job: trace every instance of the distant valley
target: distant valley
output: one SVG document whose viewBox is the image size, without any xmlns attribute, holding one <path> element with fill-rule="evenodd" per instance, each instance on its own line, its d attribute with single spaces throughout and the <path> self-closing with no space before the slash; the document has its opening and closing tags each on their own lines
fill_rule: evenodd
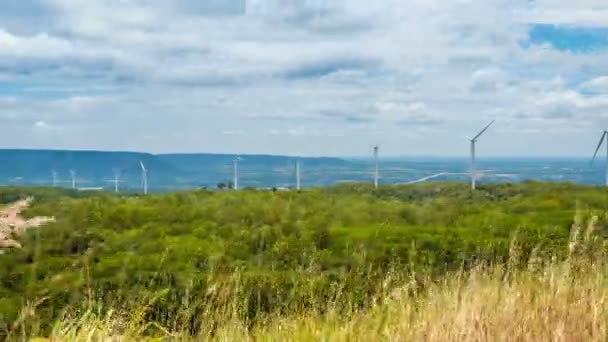
<svg viewBox="0 0 608 342">
<path fill-rule="evenodd" d="M 120 191 L 139 191 L 141 187 L 141 161 L 149 171 L 149 186 L 151 191 L 168 191 L 198 188 L 216 188 L 219 183 L 229 184 L 233 177 L 233 160 L 239 157 L 239 186 L 244 187 L 267 188 L 287 188 L 295 186 L 295 162 L 300 161 L 302 172 L 302 185 L 306 187 L 331 185 L 346 182 L 367 182 L 372 180 L 373 162 L 371 158 L 302 157 L 269 155 L 191 154 L 155 154 L 128 152 L 0 149 L 0 185 L 23 185 L 52 186 L 54 172 L 56 186 L 71 187 L 71 169 L 75 174 L 77 188 L 114 190 L 113 180 L 118 179 Z M 604 166 L 599 163 L 591 167 L 586 158 L 481 158 L 479 162 L 480 182 L 520 182 L 526 180 L 556 181 L 598 185 L 604 182 Z M 394 184 L 439 180 L 467 181 L 468 161 L 464 158 L 381 158 L 380 167 L 381 183 Z"/>
<path fill-rule="evenodd" d="M 53 185 L 54 179 L 57 186 L 71 187 L 71 171 L 75 172 L 77 188 L 102 188 L 113 189 L 113 182 L 117 177 L 120 181 L 120 189 L 133 191 L 139 189 L 141 182 L 141 161 L 149 171 L 150 189 L 157 191 L 183 189 L 199 187 L 216 187 L 218 183 L 228 183 L 232 180 L 233 160 L 238 157 L 242 166 L 241 174 L 243 186 L 267 187 L 280 186 L 288 187 L 293 182 L 295 161 L 299 160 L 305 166 L 316 170 L 349 168 L 350 163 L 341 158 L 300 158 L 285 156 L 259 155 L 247 155 L 241 156 L 222 154 L 154 154 L 129 152 L 48 150 L 31 150 L 5 149 L 0 151 L 0 159 L 2 163 L 0 169 L 0 183 L 7 185 Z"/>
</svg>

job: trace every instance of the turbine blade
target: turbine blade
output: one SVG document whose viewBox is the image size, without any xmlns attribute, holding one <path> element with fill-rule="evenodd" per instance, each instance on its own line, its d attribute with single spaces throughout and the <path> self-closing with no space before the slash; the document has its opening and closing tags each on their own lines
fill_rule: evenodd
<svg viewBox="0 0 608 342">
<path fill-rule="evenodd" d="M 480 133 L 475 136 L 472 140 L 476 140 L 482 136 L 485 131 L 496 121 L 494 120 L 488 124 Z"/>
<path fill-rule="evenodd" d="M 601 147 L 606 137 L 607 133 L 606 130 L 602 135 L 602 136 L 596 149 L 592 159 L 591 161 L 591 165 L 593 165 L 594 162 Z"/>
<path fill-rule="evenodd" d="M 143 162 L 141 161 L 140 160 L 140 164 L 142 171 L 146 172 L 147 171 L 145 167 Z"/>
</svg>

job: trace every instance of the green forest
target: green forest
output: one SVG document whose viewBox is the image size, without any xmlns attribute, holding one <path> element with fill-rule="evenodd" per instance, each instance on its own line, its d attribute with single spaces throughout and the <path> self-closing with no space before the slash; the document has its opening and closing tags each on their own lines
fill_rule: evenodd
<svg viewBox="0 0 608 342">
<path fill-rule="evenodd" d="M 24 308 L 35 310 L 38 320 L 26 322 L 42 334 L 64 315 L 93 307 L 100 309 L 139 305 L 142 319 L 152 323 L 146 333 L 154 334 L 156 325 L 169 329 L 187 330 L 195 334 L 209 315 L 227 312 L 252 325 L 271 317 L 310 310 L 321 311 L 334 310 L 348 312 L 364 310 L 404 281 L 413 284 L 410 291 L 423 291 L 424 284 L 415 282 L 419 275 L 434 277 L 479 265 L 506 262 L 516 250 L 524 264 L 534 255 L 543 260 L 566 258 L 574 217 L 597 215 L 603 228 L 607 222 L 608 192 L 605 188 L 559 183 L 483 184 L 473 193 L 466 184 L 431 182 L 417 185 L 382 186 L 376 191 L 368 184 L 349 184 L 295 191 L 244 190 L 240 191 L 194 191 L 146 195 L 72 191 L 49 188 L 0 188 L 0 205 L 6 205 L 18 199 L 33 196 L 33 205 L 24 213 L 24 217 L 55 216 L 56 222 L 27 232 L 20 240 L 23 249 L 4 250 L 0 257 L 0 337 L 24 328 Z"/>
</svg>

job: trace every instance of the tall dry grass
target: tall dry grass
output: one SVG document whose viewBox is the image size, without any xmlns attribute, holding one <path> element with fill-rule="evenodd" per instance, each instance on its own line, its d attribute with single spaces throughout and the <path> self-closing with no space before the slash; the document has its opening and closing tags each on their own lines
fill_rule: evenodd
<svg viewBox="0 0 608 342">
<path fill-rule="evenodd" d="M 270 317 L 265 321 L 252 326 L 228 314 L 210 315 L 199 335 L 193 336 L 186 332 L 170 331 L 153 323 L 141 321 L 139 312 L 146 309 L 136 307 L 128 311 L 106 311 L 101 315 L 94 313 L 102 311 L 92 309 L 76 315 L 70 315 L 56 323 L 48 341 L 108 341 L 155 340 L 180 341 L 203 340 L 228 341 L 458 341 L 608 341 L 608 268 L 604 242 L 601 238 L 601 226 L 595 217 L 587 221 L 578 219 L 573 227 L 568 260 L 549 260 L 536 257 L 535 251 L 523 264 L 516 240 L 513 244 L 511 260 L 503 264 L 481 265 L 473 269 L 454 273 L 437 280 L 426 279 L 418 275 L 398 289 L 387 289 L 387 295 L 371 308 L 363 312 L 305 312 L 289 317 Z M 27 339 L 25 334 L 12 339 Z"/>
</svg>

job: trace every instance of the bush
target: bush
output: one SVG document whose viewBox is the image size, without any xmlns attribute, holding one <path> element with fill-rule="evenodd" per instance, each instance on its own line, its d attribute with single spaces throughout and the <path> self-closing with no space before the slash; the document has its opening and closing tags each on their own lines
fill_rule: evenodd
<svg viewBox="0 0 608 342">
<path fill-rule="evenodd" d="M 198 191 L 138 197 L 91 193 L 84 194 L 43 188 L 0 188 L 0 199 L 7 201 L 33 195 L 36 199 L 26 216 L 53 215 L 58 221 L 22 237 L 24 248 L 0 254 L 0 308 L 4 314 L 0 319 L 9 328 L 24 302 L 36 303 L 45 298 L 39 305 L 48 329 L 64 308 L 96 293 L 107 304 L 156 299 L 145 315 L 164 326 L 175 324 L 176 301 L 189 300 L 197 308 L 192 315 L 204 315 L 209 293 L 214 293 L 213 283 L 224 282 L 240 304 L 237 311 L 245 318 L 254 319 L 304 306 L 322 306 L 332 297 L 335 305 L 366 307 L 375 294 L 384 292 L 382 281 L 389 275 L 402 279 L 410 272 L 425 270 L 437 275 L 470 265 L 508 259 L 514 235 L 523 255 L 530 255 L 541 245 L 546 255 L 564 257 L 577 204 L 589 210 L 603 209 L 604 189 L 566 184 L 529 183 L 485 185 L 473 196 L 465 184 L 436 182 L 409 186 L 383 186 L 376 192 L 368 184 L 344 184 L 333 187 L 292 192 L 275 192 L 254 190 L 222 192 Z M 605 225 L 606 217 L 599 217 L 600 226 Z"/>
</svg>

